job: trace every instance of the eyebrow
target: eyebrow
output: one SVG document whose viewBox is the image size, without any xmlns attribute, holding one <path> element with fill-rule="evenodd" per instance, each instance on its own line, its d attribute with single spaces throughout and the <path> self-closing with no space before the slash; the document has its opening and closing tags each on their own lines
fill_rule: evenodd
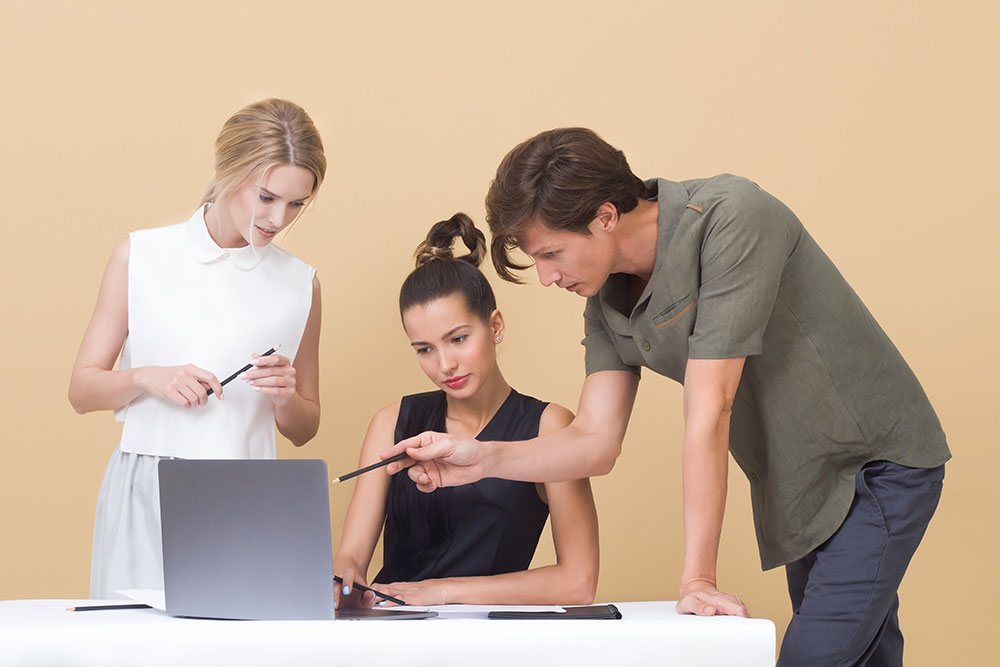
<svg viewBox="0 0 1000 667">
<path fill-rule="evenodd" d="M 468 324 L 460 324 L 447 332 L 440 338 L 443 340 L 448 338 L 453 335 L 459 330 L 464 328 L 472 326 Z M 410 343 L 412 347 L 417 347 L 422 346 L 430 344 L 423 341 L 414 341 Z"/>
<path fill-rule="evenodd" d="M 281 199 L 284 198 L 272 192 L 266 188 L 260 185 L 259 190 L 272 198 Z M 296 201 L 301 202 L 307 200 L 309 197 L 309 195 L 305 196 L 305 197 L 291 201 Z"/>
<path fill-rule="evenodd" d="M 532 258 L 550 251 L 550 247 L 547 245 L 543 245 L 540 247 L 534 249 L 530 251 L 523 246 L 519 246 L 521 251 L 525 254 Z"/>
<path fill-rule="evenodd" d="M 530 248 L 518 240 L 518 248 L 525 254 L 533 258 L 539 255 L 552 250 L 553 243 L 552 241 L 546 242 L 543 241 L 540 245 L 533 248 Z"/>
</svg>

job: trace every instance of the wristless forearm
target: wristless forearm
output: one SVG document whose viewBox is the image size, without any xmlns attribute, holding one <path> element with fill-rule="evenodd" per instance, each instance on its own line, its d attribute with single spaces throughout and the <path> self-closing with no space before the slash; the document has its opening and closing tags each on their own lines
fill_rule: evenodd
<svg viewBox="0 0 1000 667">
<path fill-rule="evenodd" d="M 459 577 L 440 580 L 447 604 L 587 604 L 592 603 L 596 586 L 596 575 L 592 581 L 557 565 L 550 565 L 533 569 L 489 576 Z"/>
<path fill-rule="evenodd" d="M 318 430 L 320 415 L 320 405 L 296 393 L 292 399 L 284 405 L 275 407 L 275 419 L 279 432 L 296 446 L 302 446 L 314 437 Z"/>
<path fill-rule="evenodd" d="M 682 574 L 682 586 L 695 581 L 716 582 L 718 553 L 727 494 L 728 460 L 728 423 L 713 424 L 714 428 L 701 428 L 689 422 L 686 429 L 683 462 L 684 560 Z"/>
<path fill-rule="evenodd" d="M 564 482 L 610 473 L 620 449 L 620 442 L 616 443 L 609 437 L 588 433 L 571 425 L 529 441 L 501 442 L 489 442 L 485 462 L 486 476 L 528 482 Z"/>
<path fill-rule="evenodd" d="M 80 414 L 102 410 L 117 410 L 128 404 L 143 394 L 145 390 L 142 380 L 144 368 L 139 368 L 120 370 L 110 370 L 94 368 L 85 368 L 75 371 L 71 380 L 69 392 L 69 399 L 75 410 Z"/>
</svg>

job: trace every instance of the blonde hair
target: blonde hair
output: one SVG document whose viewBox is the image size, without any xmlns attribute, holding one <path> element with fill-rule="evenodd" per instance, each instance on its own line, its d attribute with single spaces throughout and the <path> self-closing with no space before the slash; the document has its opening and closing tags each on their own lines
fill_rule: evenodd
<svg viewBox="0 0 1000 667">
<path fill-rule="evenodd" d="M 302 107 L 286 100 L 271 98 L 244 107 L 225 122 L 216 141 L 215 177 L 202 199 L 202 203 L 216 203 L 237 189 L 258 173 L 262 177 L 270 168 L 282 164 L 289 164 L 305 168 L 314 175 L 314 184 L 310 194 L 315 194 L 323 180 L 326 169 L 326 160 L 320 135 L 312 120 Z"/>
</svg>

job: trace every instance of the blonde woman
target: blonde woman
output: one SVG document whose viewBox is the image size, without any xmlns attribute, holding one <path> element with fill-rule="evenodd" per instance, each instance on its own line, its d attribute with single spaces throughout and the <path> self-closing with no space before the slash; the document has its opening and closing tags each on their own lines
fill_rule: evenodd
<svg viewBox="0 0 1000 667">
<path fill-rule="evenodd" d="M 226 121 L 216 141 L 215 180 L 187 223 L 133 232 L 113 250 L 102 281 L 96 305 L 72 371 L 68 399 L 79 413 L 110 409 L 124 425 L 120 444 L 111 456 L 99 494 L 94 537 L 90 596 L 95 599 L 116 597 L 114 591 L 131 588 L 162 589 L 157 462 L 164 457 L 196 459 L 276 458 L 274 426 L 298 447 L 314 437 L 319 424 L 318 345 L 320 330 L 320 287 L 313 268 L 272 244 L 275 234 L 290 225 L 314 197 L 325 175 L 326 162 L 319 133 L 304 109 L 290 102 L 271 98 L 245 107 Z M 218 380 L 251 360 L 255 367 L 224 388 Z M 280 353 L 258 355 L 280 343 Z"/>
</svg>

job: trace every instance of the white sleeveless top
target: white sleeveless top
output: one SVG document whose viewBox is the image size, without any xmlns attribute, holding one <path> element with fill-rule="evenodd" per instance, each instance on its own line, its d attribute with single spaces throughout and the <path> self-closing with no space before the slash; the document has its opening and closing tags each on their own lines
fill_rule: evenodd
<svg viewBox="0 0 1000 667">
<path fill-rule="evenodd" d="M 118 368 L 192 364 L 215 374 L 221 381 L 249 362 L 253 356 L 281 343 L 280 353 L 294 361 L 312 303 L 312 283 L 315 269 L 272 244 L 262 247 L 220 248 L 209 235 L 203 216 L 205 207 L 200 207 L 187 223 L 131 232 L 128 274 L 128 332 Z M 124 422 L 120 449 L 125 452 L 193 459 L 276 458 L 273 402 L 238 378 L 225 386 L 222 402 L 212 395 L 206 405 L 188 408 L 145 394 L 115 413 L 116 420 Z"/>
</svg>

